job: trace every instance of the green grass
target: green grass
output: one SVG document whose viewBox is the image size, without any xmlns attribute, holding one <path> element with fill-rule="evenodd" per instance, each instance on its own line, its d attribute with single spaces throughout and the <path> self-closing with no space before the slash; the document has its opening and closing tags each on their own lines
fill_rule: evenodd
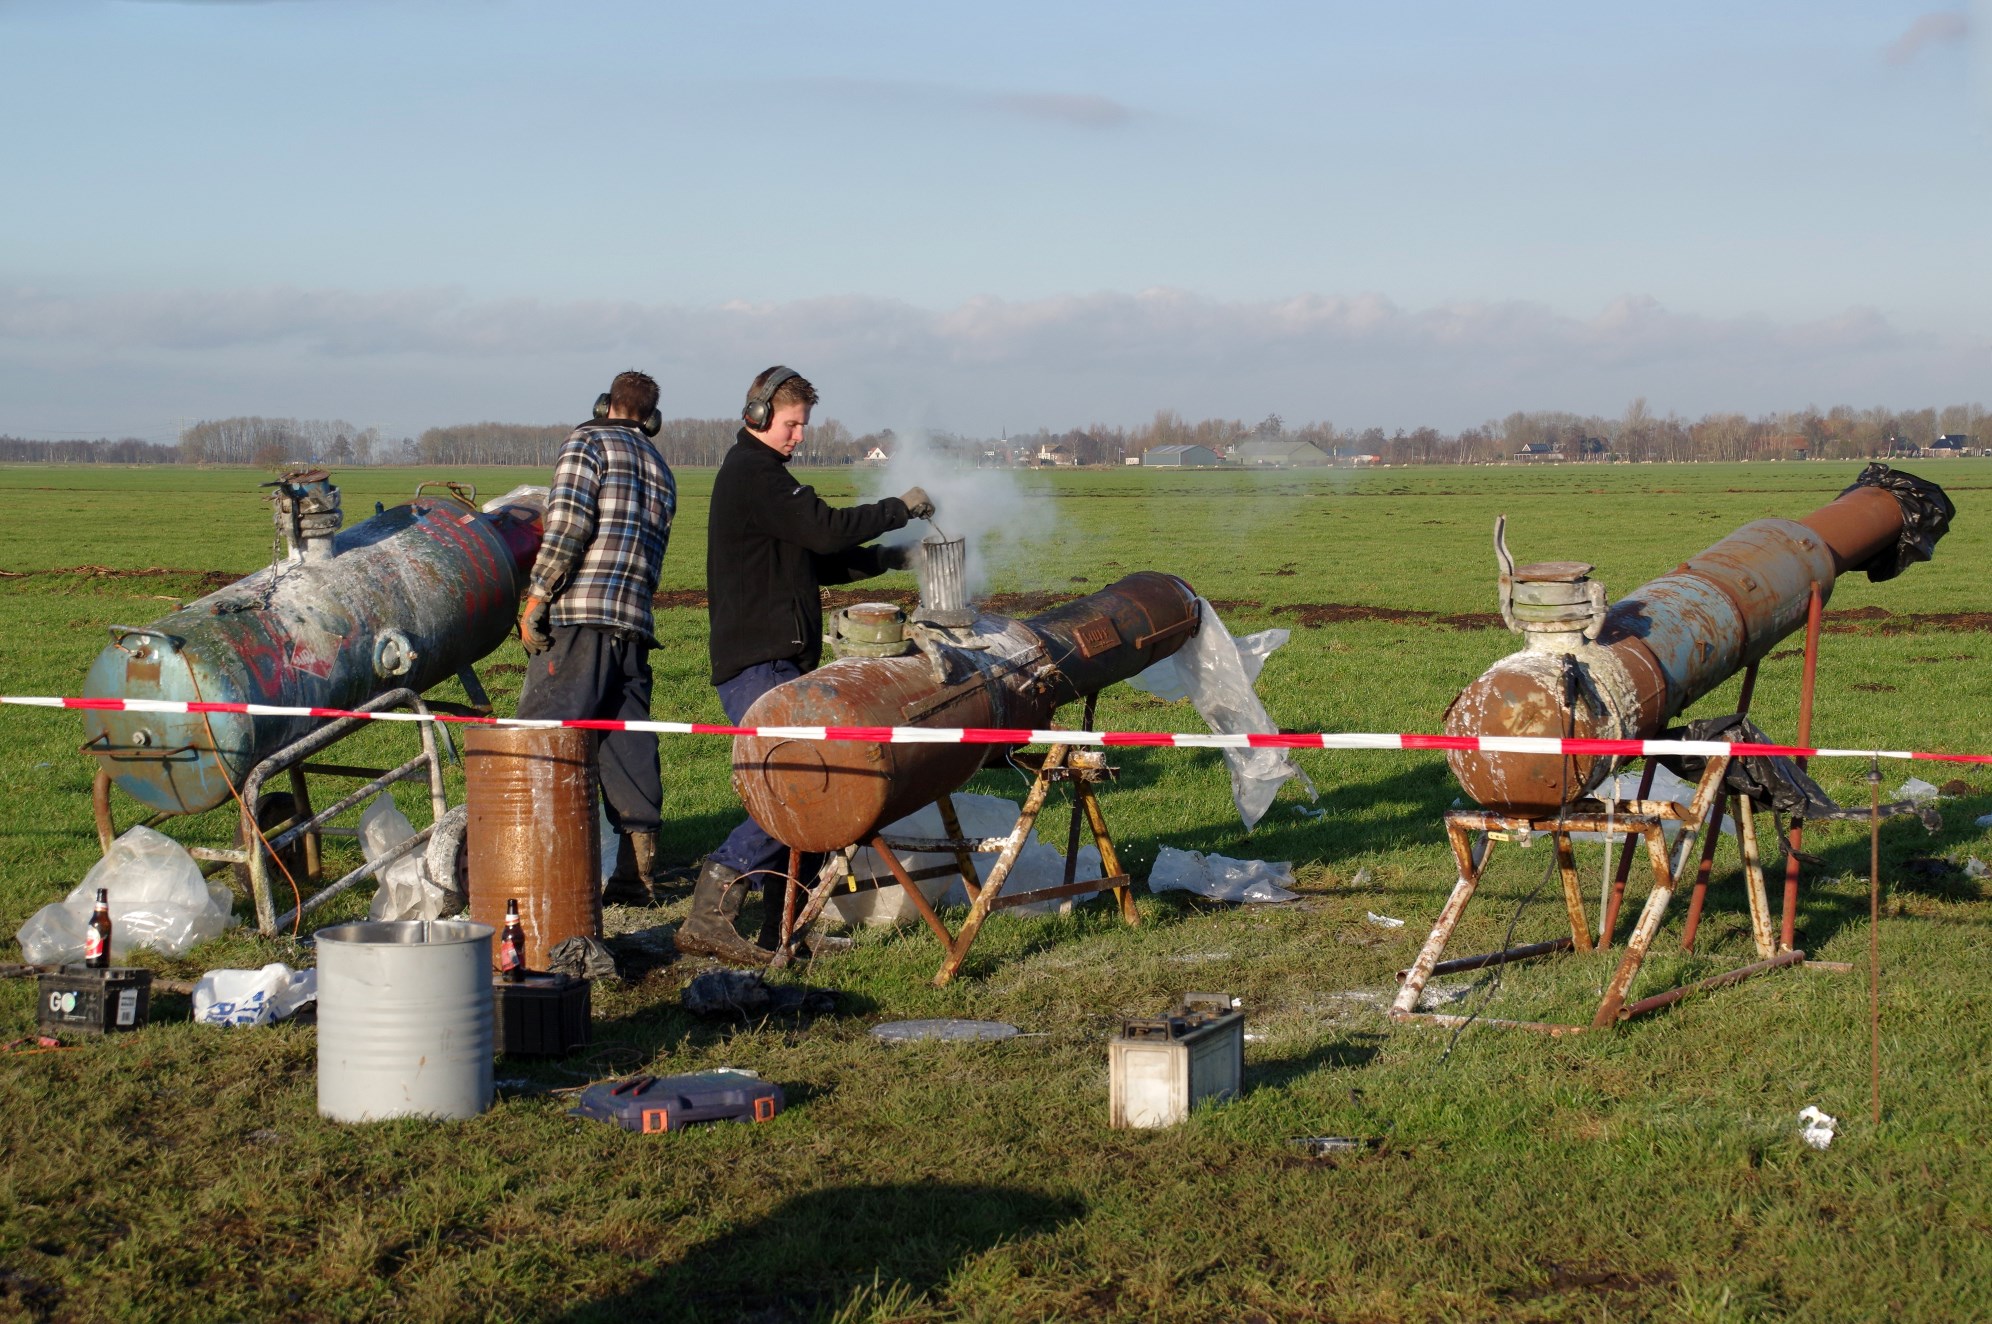
<svg viewBox="0 0 1992 1324">
<path fill-rule="evenodd" d="M 1328 813 L 1302 818 L 1290 790 L 1253 836 L 1240 832 L 1220 761 L 1205 751 L 1125 750 L 1105 808 L 1137 874 L 1162 844 L 1296 862 L 1302 903 L 1234 909 L 1144 894 L 1137 931 L 1092 906 L 1065 917 L 992 920 L 956 984 L 930 988 L 939 952 L 922 929 L 863 933 L 855 950 L 800 976 L 846 994 L 848 1017 L 720 1028 L 681 1013 L 677 965 L 596 995 L 597 1057 L 500 1068 L 501 1102 L 474 1123 L 337 1127 L 316 1119 L 314 1033 L 306 1026 L 225 1033 L 185 1023 L 185 1000 L 162 996 L 146 1031 L 72 1051 L 0 1059 L 0 1313 L 58 1318 L 983 1319 L 1967 1319 L 1992 1312 L 1987 903 L 1975 881 L 1930 882 L 1902 867 L 1914 856 L 1992 857 L 1990 778 L 1969 769 L 1935 840 L 1909 822 L 1884 827 L 1885 1119 L 1867 1124 L 1866 991 L 1860 976 L 1789 970 L 1696 999 L 1612 1035 L 1557 1041 L 1475 1028 L 1446 1056 L 1443 1032 L 1389 1026 L 1378 1010 L 1451 886 L 1440 816 L 1458 794 L 1440 758 L 1419 754 L 1301 754 Z M 1757 516 L 1805 514 L 1850 482 L 1855 466 L 1822 464 L 1253 475 L 1117 472 L 1019 476 L 1048 531 L 999 558 L 993 589 L 1086 592 L 1134 569 L 1171 570 L 1222 603 L 1231 629 L 1293 628 L 1260 684 L 1275 720 L 1295 729 L 1433 731 L 1452 695 L 1515 640 L 1443 618 L 1493 610 L 1491 522 L 1503 510 L 1520 559 L 1584 558 L 1620 594 Z M 0 598 L 0 693 L 74 693 L 111 622 L 137 624 L 269 559 L 269 525 L 249 471 L 0 467 Z M 1992 464 L 1926 464 L 1961 510 L 1935 561 L 1885 585 L 1843 580 L 1830 608 L 1884 607 L 1887 619 L 1829 618 L 1813 734 L 1826 744 L 1992 751 L 1992 637 L 1927 617 L 1985 611 Z M 1155 1011 L 1186 989 L 1224 989 L 1249 1008 L 1248 1096 L 1161 1134 L 1107 1129 L 1105 1038 L 1121 1017 Z M 0 709 L 0 933 L 67 889 L 96 857 L 79 723 L 63 713 Z M 568 1120 L 555 1089 L 618 1070 L 680 1071 L 747 1066 L 787 1087 L 791 1107 L 775 1124 L 645 1138 Z M 1824 959 L 1866 962 L 1866 831 L 1852 824 L 1807 835 L 1825 863 L 1804 890 L 1800 944 Z M 668 854 L 692 862 L 735 821 L 724 740 L 667 743 Z M 1634 995 L 1752 959 L 1733 855 L 1725 850 L 1697 956 L 1677 954 L 1678 909 Z M 1486 1014 L 1569 1019 L 1594 1002 L 1607 965 L 1588 956 L 1511 969 Z M 662 612 L 656 715 L 716 720 L 700 610 Z M 1543 872 L 1543 848 L 1500 855 L 1452 950 L 1492 949 Z M 877 1020 L 944 1015 L 1006 1018 L 1034 1037 L 976 1047 L 881 1048 L 866 1033 Z M 664 589 L 702 588 L 706 471 L 687 471 Z M 1194 714 L 1115 686 L 1099 711 L 1113 729 L 1194 729 Z M 238 930 L 161 972 L 310 957 Z M 1794 733 L 1796 656 L 1765 666 L 1754 712 L 1774 736 Z M 342 472 L 347 510 L 403 499 L 422 473 Z M 0 1035 L 33 1032 L 32 981 L 0 981 Z M 1321 1133 L 1377 1138 L 1376 1150 L 1310 1160 L 1287 1140 Z M 1799 1143 L 1795 1115 L 1810 1103 L 1843 1119 L 1827 1152 Z M 519 653 L 509 644 L 481 668 L 503 711 L 516 699 Z M 1552 888 L 1522 913 L 1517 942 L 1555 936 L 1562 911 Z M 392 756 L 413 742 L 386 729 L 341 748 L 344 762 Z M 168 824 L 188 843 L 225 844 L 227 814 Z M 1314 626 L 1328 605 L 1431 614 Z M 1814 769 L 1842 800 L 1866 797 L 1858 765 Z M 857 474 L 816 475 L 830 500 L 851 499 Z M 1893 765 L 1883 775 L 1946 780 L 1955 768 Z M 1016 795 L 1022 783 L 1004 772 L 970 788 Z M 474 473 L 488 495 L 532 475 Z M 45 574 L 88 564 L 161 576 Z M 1696 710 L 1724 712 L 1733 682 Z"/>
</svg>

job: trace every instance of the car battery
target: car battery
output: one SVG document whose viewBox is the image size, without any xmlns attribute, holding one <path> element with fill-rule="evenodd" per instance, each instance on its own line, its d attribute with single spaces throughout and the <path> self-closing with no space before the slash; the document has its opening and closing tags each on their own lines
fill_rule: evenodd
<svg viewBox="0 0 1992 1324">
<path fill-rule="evenodd" d="M 1199 1102 L 1237 1098 L 1243 1087 L 1244 1016 L 1228 995 L 1189 993 L 1179 1007 L 1162 1016 L 1127 1020 L 1110 1045 L 1110 1122 L 1114 1128 L 1150 1128 L 1171 1126 L 1185 1119 Z"/>
<path fill-rule="evenodd" d="M 719 1071 L 687 1075 L 660 1077 L 644 1075 L 618 1081 L 601 1082 L 587 1088 L 568 1115 L 612 1123 L 630 1131 L 647 1134 L 682 1130 L 697 1123 L 725 1121 L 751 1123 L 771 1121 L 785 1106 L 782 1088 L 742 1071 Z"/>
<path fill-rule="evenodd" d="M 45 1030 L 76 1034 L 97 1035 L 134 1030 L 147 1024 L 152 971 L 140 968 L 94 968 L 72 963 L 38 976 L 38 1025 Z"/>
<path fill-rule="evenodd" d="M 588 981 L 561 974 L 533 973 L 513 983 L 498 977 L 493 984 L 494 1018 L 494 1046 L 502 1055 L 527 1057 L 557 1057 L 590 1043 L 591 987 Z"/>
</svg>

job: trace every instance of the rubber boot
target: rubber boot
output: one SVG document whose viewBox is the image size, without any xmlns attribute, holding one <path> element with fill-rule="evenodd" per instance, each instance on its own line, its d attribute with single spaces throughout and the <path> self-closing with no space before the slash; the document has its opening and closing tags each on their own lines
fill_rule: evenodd
<svg viewBox="0 0 1992 1324">
<path fill-rule="evenodd" d="M 735 925 L 752 883 L 740 873 L 714 861 L 706 862 L 693 892 L 690 914 L 674 933 L 674 942 L 680 953 L 710 956 L 728 964 L 743 966 L 765 966 L 773 953 L 742 937 Z"/>
<path fill-rule="evenodd" d="M 636 906 L 652 906 L 655 902 L 656 866 L 658 834 L 654 832 L 620 833 L 615 869 L 603 887 L 602 899 L 605 904 Z"/>
</svg>

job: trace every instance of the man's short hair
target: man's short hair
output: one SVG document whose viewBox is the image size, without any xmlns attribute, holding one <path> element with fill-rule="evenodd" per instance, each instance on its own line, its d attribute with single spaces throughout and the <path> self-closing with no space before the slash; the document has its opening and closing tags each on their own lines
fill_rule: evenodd
<svg viewBox="0 0 1992 1324">
<path fill-rule="evenodd" d="M 660 396 L 660 390 L 656 381 L 644 373 L 633 370 L 620 373 L 614 380 L 609 392 L 611 410 L 624 417 L 641 420 L 647 418 L 656 410 Z"/>
<path fill-rule="evenodd" d="M 770 401 L 770 414 L 785 406 L 798 405 L 812 409 L 819 401 L 818 392 L 807 379 L 799 375 L 791 375 L 777 387 Z M 749 398 L 757 396 L 770 378 L 782 368 L 777 364 L 765 370 L 756 376 L 750 388 Z"/>
</svg>

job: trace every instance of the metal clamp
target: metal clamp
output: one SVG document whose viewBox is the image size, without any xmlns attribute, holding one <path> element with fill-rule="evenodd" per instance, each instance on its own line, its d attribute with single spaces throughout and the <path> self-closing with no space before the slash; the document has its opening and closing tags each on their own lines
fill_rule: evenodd
<svg viewBox="0 0 1992 1324">
<path fill-rule="evenodd" d="M 419 499 L 425 490 L 432 487 L 444 488 L 457 500 L 469 506 L 473 509 L 477 508 L 477 490 L 474 483 L 464 483 L 448 480 L 428 480 L 418 483 L 414 496 Z"/>
</svg>

